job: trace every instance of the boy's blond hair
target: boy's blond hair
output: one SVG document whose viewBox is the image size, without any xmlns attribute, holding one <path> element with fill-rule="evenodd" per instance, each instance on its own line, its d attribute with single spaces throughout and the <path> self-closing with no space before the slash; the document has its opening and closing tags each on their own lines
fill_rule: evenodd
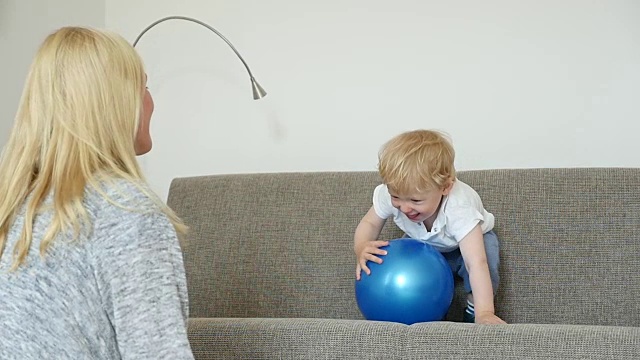
<svg viewBox="0 0 640 360">
<path fill-rule="evenodd" d="M 444 133 L 432 130 L 416 130 L 406 132 L 396 136 L 387 142 L 381 149 L 379 157 L 378 171 L 384 183 L 391 189 L 400 194 L 407 195 L 412 193 L 429 191 L 435 189 L 444 189 L 449 183 L 455 179 L 455 169 L 454 165 L 455 151 L 449 139 Z"/>
<path fill-rule="evenodd" d="M 40 47 L 31 65 L 10 137 L 0 159 L 0 258 L 3 254 L 9 230 L 23 205 L 25 210 L 21 234 L 13 249 L 13 270 L 24 262 L 31 246 L 34 220 L 47 197 L 52 195 L 54 215 L 49 229 L 41 242 L 40 253 L 44 253 L 59 233 L 75 229 L 76 236 L 87 226 L 88 214 L 82 203 L 87 185 L 105 196 L 102 185 L 112 179 L 124 179 L 136 184 L 170 219 L 180 233 L 186 229 L 178 217 L 148 189 L 136 159 L 134 144 L 140 120 L 146 75 L 141 59 L 132 46 L 120 36 L 110 32 L 78 27 L 65 27 L 49 35 Z"/>
</svg>

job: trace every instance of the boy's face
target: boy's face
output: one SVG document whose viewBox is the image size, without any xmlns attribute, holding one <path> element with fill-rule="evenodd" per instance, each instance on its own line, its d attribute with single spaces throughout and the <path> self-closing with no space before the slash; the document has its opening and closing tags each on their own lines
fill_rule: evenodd
<svg viewBox="0 0 640 360">
<path fill-rule="evenodd" d="M 396 192 L 390 188 L 388 189 L 391 196 L 392 205 L 406 215 L 412 222 L 420 223 L 429 220 L 434 220 L 437 215 L 437 212 L 443 196 L 448 194 L 451 191 L 452 183 L 443 189 L 433 189 L 429 191 L 421 192 L 416 191 L 416 192 L 409 194 L 401 194 Z"/>
</svg>

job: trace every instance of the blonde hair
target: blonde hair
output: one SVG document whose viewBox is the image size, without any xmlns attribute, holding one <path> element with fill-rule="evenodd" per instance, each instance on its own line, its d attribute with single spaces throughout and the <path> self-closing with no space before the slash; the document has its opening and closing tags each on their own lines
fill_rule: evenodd
<svg viewBox="0 0 640 360">
<path fill-rule="evenodd" d="M 4 252 L 9 230 L 24 204 L 24 223 L 21 234 L 13 250 L 13 271 L 24 262 L 31 246 L 34 219 L 48 196 L 52 196 L 54 213 L 51 224 L 40 245 L 40 254 L 44 255 L 54 238 L 59 234 L 74 229 L 76 239 L 88 223 L 88 214 L 82 203 L 87 185 L 106 196 L 99 183 L 113 179 L 126 179 L 137 185 L 170 219 L 179 233 L 187 230 L 178 217 L 154 194 L 146 188 L 144 179 L 136 159 L 134 144 L 139 123 L 146 76 L 141 59 L 131 45 L 119 35 L 105 31 L 78 27 L 64 27 L 48 36 L 39 49 L 30 68 L 10 138 L 0 158 L 0 258 Z"/>
<path fill-rule="evenodd" d="M 415 130 L 402 133 L 396 136 L 383 145 L 379 154 L 378 171 L 384 183 L 391 189 L 401 194 L 408 194 L 445 188 L 456 176 L 454 164 L 455 152 L 450 140 L 444 133 L 433 130 Z"/>
</svg>

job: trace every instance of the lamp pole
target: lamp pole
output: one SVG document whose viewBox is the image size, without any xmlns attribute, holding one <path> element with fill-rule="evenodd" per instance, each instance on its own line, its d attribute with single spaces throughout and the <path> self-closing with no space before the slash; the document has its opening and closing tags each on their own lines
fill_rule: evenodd
<svg viewBox="0 0 640 360">
<path fill-rule="evenodd" d="M 254 77 L 249 67 L 246 62 L 237 50 L 228 39 L 217 30 L 208 24 L 194 18 L 183 16 L 169 16 L 160 19 L 152 23 L 148 26 L 138 35 L 133 44 L 134 48 L 136 46 L 142 36 L 153 27 L 165 21 L 172 20 L 184 20 L 196 23 L 208 29 L 217 35 L 227 43 L 227 44 L 234 52 L 243 64 L 249 75 L 251 83 L 254 101 L 263 98 L 267 94 Z"/>
</svg>

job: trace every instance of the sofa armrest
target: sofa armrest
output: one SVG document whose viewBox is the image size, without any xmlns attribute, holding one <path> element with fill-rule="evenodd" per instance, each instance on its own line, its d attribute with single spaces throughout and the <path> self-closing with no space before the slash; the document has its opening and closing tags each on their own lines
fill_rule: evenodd
<svg viewBox="0 0 640 360">
<path fill-rule="evenodd" d="M 229 318 L 198 318 L 189 320 L 189 338 L 196 359 L 463 359 L 638 359 L 640 351 L 640 328 L 568 325 L 545 325 L 521 324 L 490 326 L 445 322 L 423 323 L 410 326 L 396 323 L 359 320 L 318 319 Z"/>
<path fill-rule="evenodd" d="M 410 359 L 438 358 L 443 359 L 541 359 L 549 360 L 574 359 L 640 359 L 640 328 L 634 327 L 601 326 L 585 325 L 533 324 L 481 325 L 448 322 L 415 324 L 409 327 L 405 352 L 405 358 Z"/>
<path fill-rule="evenodd" d="M 212 359 L 358 359 L 390 359 L 399 358 L 404 341 L 400 335 L 406 332 L 406 325 L 393 323 L 371 322 L 359 320 L 314 319 L 298 318 L 196 318 L 189 320 L 189 338 L 193 352 L 197 360 Z"/>
</svg>

